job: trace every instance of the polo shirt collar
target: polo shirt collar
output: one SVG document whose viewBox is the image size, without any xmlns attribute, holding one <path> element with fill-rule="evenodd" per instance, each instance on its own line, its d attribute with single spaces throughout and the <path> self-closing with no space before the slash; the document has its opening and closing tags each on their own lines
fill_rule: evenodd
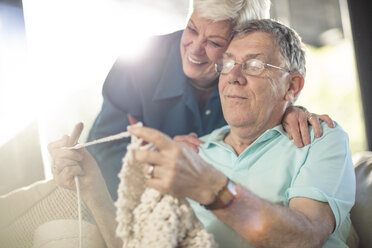
<svg viewBox="0 0 372 248">
<path fill-rule="evenodd" d="M 221 146 L 226 148 L 226 146 L 231 147 L 225 143 L 224 140 L 225 136 L 230 132 L 230 126 L 227 125 L 214 131 L 208 137 L 203 145 L 207 149 L 214 146 L 215 145 Z M 281 135 L 288 136 L 288 135 L 283 128 L 284 127 L 280 124 L 272 128 L 267 130 L 254 141 L 250 146 L 252 146 L 257 145 L 270 139 L 276 136 Z"/>
</svg>

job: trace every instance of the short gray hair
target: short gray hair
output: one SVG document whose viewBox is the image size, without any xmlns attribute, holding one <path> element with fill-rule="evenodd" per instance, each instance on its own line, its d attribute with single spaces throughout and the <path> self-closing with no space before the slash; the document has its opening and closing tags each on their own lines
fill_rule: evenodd
<svg viewBox="0 0 372 248">
<path fill-rule="evenodd" d="M 194 2 L 192 3 L 193 10 L 197 12 L 198 16 L 215 21 L 229 21 L 233 24 L 233 29 L 240 29 L 247 21 L 255 19 L 261 19 L 270 17 L 270 0 L 189 0 Z"/>
<path fill-rule="evenodd" d="M 274 38 L 276 42 L 279 47 L 281 56 L 285 63 L 287 68 L 293 73 L 301 73 L 305 78 L 306 70 L 306 65 L 305 52 L 306 48 L 297 32 L 290 28 L 276 21 L 269 19 L 265 19 L 261 20 L 253 20 L 246 23 L 240 30 L 236 30 L 233 37 L 242 36 L 250 33 L 257 32 L 263 32 L 271 34 Z"/>
</svg>

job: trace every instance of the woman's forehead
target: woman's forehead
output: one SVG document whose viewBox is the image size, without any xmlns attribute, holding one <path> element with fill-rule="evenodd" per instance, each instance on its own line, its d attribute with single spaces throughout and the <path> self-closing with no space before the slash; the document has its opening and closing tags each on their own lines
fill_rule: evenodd
<svg viewBox="0 0 372 248">
<path fill-rule="evenodd" d="M 194 11 L 189 20 L 188 23 L 195 27 L 199 31 L 203 31 L 210 34 L 211 35 L 220 36 L 225 39 L 229 39 L 231 34 L 232 28 L 232 24 L 228 21 L 215 21 L 198 16 L 197 12 Z"/>
</svg>

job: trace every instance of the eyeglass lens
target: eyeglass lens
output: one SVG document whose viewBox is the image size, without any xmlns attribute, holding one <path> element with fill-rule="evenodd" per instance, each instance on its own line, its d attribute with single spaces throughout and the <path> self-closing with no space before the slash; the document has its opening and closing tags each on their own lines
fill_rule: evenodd
<svg viewBox="0 0 372 248">
<path fill-rule="evenodd" d="M 242 69 L 246 74 L 251 75 L 259 75 L 264 70 L 265 66 L 265 64 L 261 61 L 256 59 L 252 59 L 245 61 L 242 63 L 238 63 L 231 59 L 223 59 L 217 63 L 217 70 L 221 73 L 229 73 L 236 64 L 240 64 L 242 67 Z"/>
</svg>

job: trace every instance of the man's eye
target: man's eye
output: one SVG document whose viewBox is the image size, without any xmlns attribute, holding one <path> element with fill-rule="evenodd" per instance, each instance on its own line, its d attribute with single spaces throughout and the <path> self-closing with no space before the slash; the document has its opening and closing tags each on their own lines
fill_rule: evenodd
<svg viewBox="0 0 372 248">
<path fill-rule="evenodd" d="M 227 68 L 232 68 L 235 64 L 235 62 L 231 60 L 224 60 L 223 63 L 224 67 Z"/>
<path fill-rule="evenodd" d="M 258 61 L 254 60 L 249 60 L 251 61 L 246 61 L 245 66 L 246 64 L 246 68 L 252 71 L 258 71 L 262 69 L 263 65 L 263 64 Z"/>
<path fill-rule="evenodd" d="M 248 68 L 250 70 L 257 71 L 255 70 L 260 70 L 261 68 L 256 65 L 248 65 L 247 69 Z"/>
</svg>

